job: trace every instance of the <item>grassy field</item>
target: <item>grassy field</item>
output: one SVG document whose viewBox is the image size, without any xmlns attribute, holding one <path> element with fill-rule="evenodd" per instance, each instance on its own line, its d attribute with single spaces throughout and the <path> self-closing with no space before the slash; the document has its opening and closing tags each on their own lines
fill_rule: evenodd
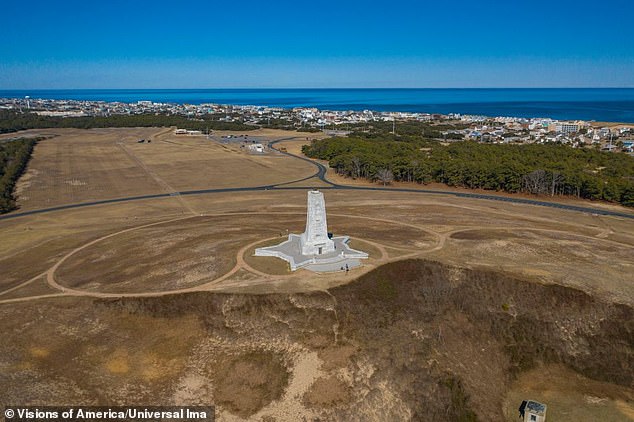
<svg viewBox="0 0 634 422">
<path fill-rule="evenodd" d="M 586 378 L 562 366 L 556 365 L 538 367 L 525 373 L 514 382 L 505 401 L 505 414 L 509 422 L 517 420 L 518 410 L 516 404 L 526 399 L 536 400 L 548 404 L 547 419 L 562 422 L 573 422 L 583 420 L 590 420 L 610 422 L 616 422 L 634 420 L 634 395 L 631 389 Z"/>
<path fill-rule="evenodd" d="M 371 254 L 364 266 L 347 274 L 291 273 L 284 261 L 252 256 L 254 248 L 283 240 L 289 233 L 302 233 L 305 223 L 306 189 L 187 195 L 78 208 L 0 221 L 0 328 L 9 340 L 0 345 L 0 401 L 42 404 L 63 399 L 84 403 L 152 402 L 156 399 L 177 403 L 202 403 L 211 398 L 219 407 L 219 420 L 284 418 L 289 415 L 345 419 L 355 410 L 369 419 L 395 420 L 422 416 L 441 421 L 473 408 L 482 420 L 514 420 L 517 400 L 526 396 L 545 401 L 554 420 L 627 420 L 633 401 L 631 386 L 596 381 L 603 363 L 611 363 L 598 353 L 613 346 L 615 360 L 632 352 L 630 322 L 604 326 L 634 307 L 634 227 L 630 220 L 548 208 L 438 195 L 324 189 L 330 232 L 352 236 L 351 246 Z M 28 171 L 19 182 L 19 205 L 25 210 L 100 199 L 195 189 L 252 186 L 293 181 L 316 172 L 309 163 L 276 154 L 255 155 L 244 152 L 237 143 L 225 144 L 197 137 L 178 137 L 161 129 L 105 129 L 101 130 L 50 130 L 51 138 L 37 144 Z M 533 365 L 514 370 L 518 352 L 510 339 L 521 343 L 532 335 L 549 345 L 547 350 L 534 350 Z M 258 134 L 274 140 L 290 136 L 286 132 L 263 130 Z M 423 413 L 416 403 L 438 403 L 439 413 Z M 626 376 L 632 365 L 624 359 L 612 362 Z M 554 356 L 566 363 L 561 368 L 540 364 Z M 607 347 L 592 343 L 605 334 Z M 304 140 L 287 142 L 289 152 Z M 319 186 L 319 182 L 307 179 L 301 186 Z M 153 143 L 136 144 L 137 138 L 153 139 Z"/>
<path fill-rule="evenodd" d="M 96 129 L 88 130 L 58 129 L 45 131 L 51 138 L 40 142 L 35 150 L 27 172 L 21 179 L 17 187 L 20 210 L 26 210 L 50 207 L 63 204 L 85 202 L 103 199 L 191 190 L 231 187 L 258 186 L 300 179 L 312 175 L 315 171 L 309 164 L 278 154 L 253 155 L 248 153 L 236 145 L 224 145 L 210 141 L 203 137 L 175 136 L 171 130 L 146 128 L 132 129 Z M 153 143 L 136 143 L 140 139 L 154 139 Z"/>
<path fill-rule="evenodd" d="M 344 234 L 383 245 L 394 258 L 417 253 L 446 262 L 492 268 L 525 274 L 575 287 L 625 303 L 634 303 L 634 286 L 629 255 L 634 239 L 630 224 L 617 218 L 601 217 L 541 208 L 522 208 L 508 204 L 467 201 L 450 197 L 411 196 L 405 193 L 374 192 L 370 196 L 365 192 L 336 192 L 326 191 L 329 214 L 329 229 L 338 235 Z M 198 238 L 201 246 L 207 244 L 203 233 L 226 233 L 218 236 L 217 245 L 208 245 L 209 251 L 226 244 L 221 250 L 228 251 L 227 263 L 234 262 L 237 249 L 253 241 L 304 230 L 305 192 L 300 191 L 271 191 L 188 196 L 187 204 L 195 213 L 185 211 L 177 197 L 64 211 L 0 222 L 5 241 L 0 246 L 0 262 L 5 270 L 0 285 L 9 288 L 23 282 L 47 269 L 65 254 L 93 239 L 124 229 L 162 220 L 200 215 L 233 215 L 216 228 L 213 218 L 196 230 L 183 231 L 192 224 L 152 229 L 143 238 L 144 231 L 110 239 L 107 243 L 84 250 L 61 268 L 61 275 L 70 264 L 80 268 L 84 254 L 98 254 L 100 249 L 109 245 L 121 254 L 111 257 L 114 261 L 126 254 L 121 266 L 135 258 L 161 272 L 150 260 L 164 261 L 160 254 L 147 254 L 167 241 Z M 194 241 L 188 260 L 193 263 L 202 252 L 194 252 Z M 124 246 L 132 238 L 136 239 L 138 247 Z M 175 254 L 174 260 L 184 259 L 184 251 Z M 226 236 L 238 240 L 229 247 Z M 153 284 L 150 290 L 164 289 Z M 115 265 L 111 276 L 116 277 Z"/>
<path fill-rule="evenodd" d="M 57 135 L 41 142 L 34 151 L 31 162 L 26 173 L 17 186 L 18 204 L 21 210 L 44 208 L 62 204 L 84 202 L 101 199 L 161 192 L 161 187 L 127 155 L 117 142 L 134 142 L 138 139 L 151 136 L 157 130 L 149 129 L 135 129 L 127 131 L 108 129 L 104 130 L 50 130 Z"/>
</svg>

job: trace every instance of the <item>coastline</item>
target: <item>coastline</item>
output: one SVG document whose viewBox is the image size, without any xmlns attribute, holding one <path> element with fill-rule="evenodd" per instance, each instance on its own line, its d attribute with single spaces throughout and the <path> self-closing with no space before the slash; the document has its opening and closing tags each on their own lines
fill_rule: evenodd
<svg viewBox="0 0 634 422">
<path fill-rule="evenodd" d="M 215 104 L 243 106 L 291 108 L 300 107 L 339 111 L 360 111 L 430 113 L 447 114 L 454 113 L 489 116 L 504 116 L 522 118 L 551 118 L 559 120 L 579 120 L 617 122 L 634 122 L 634 88 L 281 88 L 270 88 L 256 89 L 244 88 L 240 89 L 106 89 L 0 90 L 0 98 L 23 99 L 27 96 L 38 99 L 134 103 L 144 101 L 171 104 Z"/>
</svg>

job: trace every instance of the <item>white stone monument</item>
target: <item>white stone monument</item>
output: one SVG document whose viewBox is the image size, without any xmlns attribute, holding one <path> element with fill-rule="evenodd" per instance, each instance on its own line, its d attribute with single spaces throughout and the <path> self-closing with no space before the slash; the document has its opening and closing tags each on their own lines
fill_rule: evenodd
<svg viewBox="0 0 634 422">
<path fill-rule="evenodd" d="M 325 203 L 323 193 L 316 190 L 308 191 L 306 229 L 301 235 L 289 234 L 288 240 L 274 246 L 255 249 L 255 256 L 273 256 L 286 260 L 290 265 L 292 271 L 303 268 L 318 272 L 345 271 L 361 265 L 359 260 L 368 258 L 368 253 L 351 249 L 347 243 L 350 237 L 344 236 L 330 238 L 328 231 Z"/>
<path fill-rule="evenodd" d="M 335 251 L 334 241 L 328 237 L 326 212 L 325 207 L 325 203 L 323 193 L 316 190 L 308 191 L 307 212 L 306 227 L 305 231 L 301 236 L 301 250 L 303 255 L 320 255 Z"/>
</svg>

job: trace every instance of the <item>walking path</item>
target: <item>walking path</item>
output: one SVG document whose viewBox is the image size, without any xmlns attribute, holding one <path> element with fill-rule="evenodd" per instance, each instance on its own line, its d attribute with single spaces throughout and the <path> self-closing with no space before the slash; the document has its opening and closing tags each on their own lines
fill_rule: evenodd
<svg viewBox="0 0 634 422">
<path fill-rule="evenodd" d="M 70 296 L 83 296 L 107 298 L 160 296 L 198 291 L 209 291 L 229 287 L 239 287 L 288 278 L 296 277 L 296 274 L 284 275 L 271 275 L 253 268 L 244 261 L 244 254 L 255 245 L 264 241 L 262 239 L 244 246 L 238 251 L 234 267 L 224 275 L 194 287 L 156 292 L 120 293 L 105 293 L 75 289 L 61 285 L 55 278 L 56 271 L 65 261 L 78 252 L 111 237 L 148 227 L 189 219 L 199 215 L 182 200 L 181 195 L 192 195 L 247 191 L 307 189 L 311 186 L 286 186 L 289 184 L 316 179 L 327 184 L 319 189 L 358 190 L 404 192 L 420 194 L 431 194 L 450 195 L 475 199 L 483 199 L 550 207 L 599 215 L 615 216 L 634 219 L 634 214 L 593 208 L 518 198 L 448 191 L 437 191 L 417 189 L 356 186 L 350 186 L 333 183 L 326 178 L 326 167 L 322 164 L 307 158 L 276 149 L 278 153 L 287 155 L 313 164 L 317 170 L 314 175 L 297 180 L 272 185 L 238 188 L 227 188 L 177 192 L 153 172 L 131 151 L 123 144 L 118 145 L 167 192 L 159 194 L 120 198 L 67 205 L 0 216 L 0 220 L 69 209 L 114 203 L 159 198 L 177 195 L 182 204 L 193 214 L 187 216 L 159 221 L 122 230 L 99 237 L 69 252 L 46 271 L 7 290 L 0 292 L 0 296 L 4 296 L 45 277 L 47 284 L 58 292 L 18 298 L 0 299 L 0 304 L 26 301 L 37 299 Z M 379 265 L 394 260 L 420 256 L 442 249 L 450 235 L 466 229 L 457 229 L 447 232 L 438 232 L 416 224 L 382 218 L 333 213 L 332 216 L 351 217 L 368 220 L 368 222 L 397 224 L 417 229 L 436 237 L 433 245 L 425 249 L 388 246 L 390 249 L 404 252 L 397 257 L 390 257 L 384 244 L 360 239 L 374 247 L 380 252 L 380 257 L 374 258 L 374 264 L 354 271 L 348 278 L 356 277 Z M 625 244 L 613 240 L 603 239 L 610 228 L 601 229 L 595 236 L 585 236 L 620 245 Z M 230 280 L 240 269 L 257 277 L 247 280 Z M 526 229 L 531 231 L 568 233 L 562 230 L 538 229 Z M 269 144 L 274 150 L 277 143 L 294 138 L 282 138 L 273 141 Z M 269 212 L 238 213 L 238 214 L 261 215 L 272 214 Z M 208 217 L 221 216 L 226 214 L 209 214 Z M 299 214 L 295 211 L 281 214 Z M 493 230 L 497 227 L 486 227 Z"/>
</svg>

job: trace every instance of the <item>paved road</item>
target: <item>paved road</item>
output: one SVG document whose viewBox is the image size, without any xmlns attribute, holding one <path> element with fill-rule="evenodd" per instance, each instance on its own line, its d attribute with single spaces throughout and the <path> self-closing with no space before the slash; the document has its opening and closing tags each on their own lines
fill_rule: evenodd
<svg viewBox="0 0 634 422">
<path fill-rule="evenodd" d="M 317 167 L 318 171 L 314 175 L 301 180 L 309 179 L 313 177 L 316 177 L 321 180 L 321 181 L 334 187 L 344 187 L 344 185 L 338 185 L 327 180 L 326 178 L 327 168 L 322 164 L 313 160 L 284 151 L 280 151 L 279 149 L 275 148 L 275 144 L 288 140 L 295 139 L 297 138 L 284 138 L 275 140 L 269 143 L 269 147 L 277 151 L 282 154 L 298 159 L 305 161 Z M 288 183 L 274 185 L 276 186 L 280 186 Z M 295 182 L 288 182 L 293 183 Z"/>
<path fill-rule="evenodd" d="M 136 196 L 101 200 L 75 204 L 71 204 L 35 210 L 0 215 L 0 220 L 4 220 L 51 212 L 100 205 L 128 202 L 151 199 L 172 197 L 179 195 L 195 195 L 237 192 L 248 192 L 268 190 L 305 190 L 306 187 L 286 185 L 311 179 L 315 177 L 329 186 L 319 186 L 319 190 L 350 190 L 400 192 L 420 194 L 449 195 L 462 198 L 479 199 L 547 207 L 599 215 L 622 217 L 634 220 L 634 214 L 582 206 L 570 205 L 552 202 L 513 197 L 484 194 L 449 191 L 404 188 L 384 187 L 353 186 L 337 184 L 326 179 L 327 168 L 322 164 L 310 159 L 274 148 L 276 143 L 297 138 L 295 137 L 274 140 L 268 144 L 279 153 L 308 162 L 316 167 L 317 171 L 314 175 L 292 181 L 269 185 L 249 187 L 210 189 L 195 190 L 165 193 Z"/>
</svg>

